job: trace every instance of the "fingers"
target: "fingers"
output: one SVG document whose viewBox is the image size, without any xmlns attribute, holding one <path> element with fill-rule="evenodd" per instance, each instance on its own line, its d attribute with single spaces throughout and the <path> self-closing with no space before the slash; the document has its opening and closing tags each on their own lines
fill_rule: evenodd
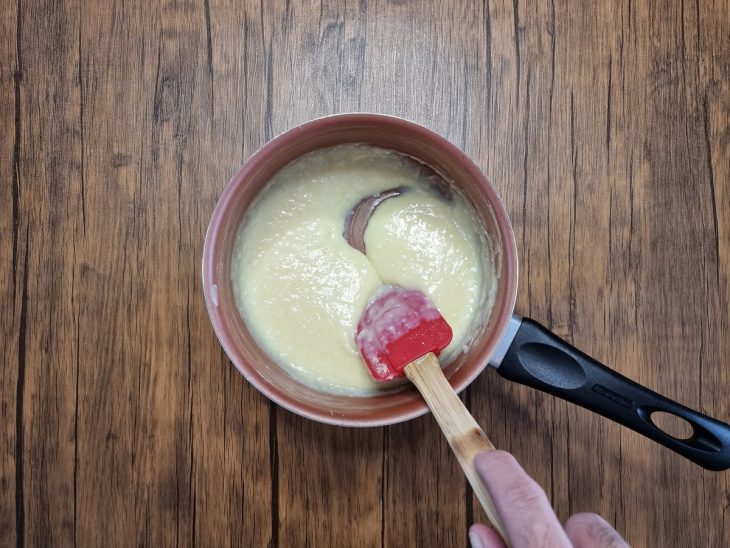
<svg viewBox="0 0 730 548">
<path fill-rule="evenodd" d="M 496 450 L 479 454 L 475 459 L 476 468 L 492 495 L 498 512 L 504 523 L 510 543 L 514 548 L 571 547 L 570 543 L 550 504 L 542 488 L 524 471 L 511 454 L 503 451 Z"/>
<path fill-rule="evenodd" d="M 628 544 L 623 539 L 603 518 L 596 514 L 588 513 L 580 513 L 571 516 L 565 525 L 565 530 L 570 540 L 575 548 L 628 548 Z"/>
<path fill-rule="evenodd" d="M 474 524 L 469 530 L 469 537 L 471 548 L 504 548 L 504 544 L 496 532 L 483 524 Z"/>
<path fill-rule="evenodd" d="M 502 451 L 492 451 L 479 454 L 475 459 L 476 468 L 491 493 L 498 512 L 504 523 L 510 543 L 515 548 L 563 547 L 586 548 L 628 548 L 628 544 L 605 520 L 596 514 L 588 513 L 575 514 L 567 522 L 563 530 L 543 491 L 535 481 L 527 475 L 511 454 Z M 469 537 L 473 548 L 503 548 L 504 544 L 494 531 L 478 523 L 469 530 Z"/>
</svg>

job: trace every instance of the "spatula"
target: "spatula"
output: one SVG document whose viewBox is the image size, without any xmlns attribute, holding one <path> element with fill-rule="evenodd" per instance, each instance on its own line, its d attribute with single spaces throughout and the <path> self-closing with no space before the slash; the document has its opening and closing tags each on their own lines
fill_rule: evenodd
<svg viewBox="0 0 730 548">
<path fill-rule="evenodd" d="M 421 291 L 392 286 L 388 286 L 381 290 L 362 315 L 356 331 L 356 342 L 362 357 L 374 379 L 378 381 L 388 381 L 405 375 L 417 388 L 430 408 L 487 515 L 494 528 L 506 542 L 507 538 L 503 524 L 497 512 L 491 495 L 479 477 L 474 465 L 474 458 L 478 453 L 495 449 L 492 444 L 461 401 L 442 372 L 437 356 L 452 340 L 452 330 L 431 301 Z"/>
</svg>

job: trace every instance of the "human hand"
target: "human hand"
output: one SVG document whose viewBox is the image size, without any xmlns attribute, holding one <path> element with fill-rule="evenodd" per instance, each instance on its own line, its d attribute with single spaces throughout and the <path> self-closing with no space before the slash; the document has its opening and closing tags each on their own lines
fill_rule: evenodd
<svg viewBox="0 0 730 548">
<path fill-rule="evenodd" d="M 512 548 L 629 548 L 622 538 L 605 520 L 596 514 L 580 513 L 572 515 L 563 527 L 558 520 L 543 490 L 523 469 L 512 455 L 504 451 L 495 450 L 479 454 L 475 459 L 475 467 L 492 495 L 497 510 L 504 524 Z M 472 548 L 493 548 L 504 547 L 504 543 L 494 530 L 482 524 L 475 524 L 468 530 Z"/>
</svg>

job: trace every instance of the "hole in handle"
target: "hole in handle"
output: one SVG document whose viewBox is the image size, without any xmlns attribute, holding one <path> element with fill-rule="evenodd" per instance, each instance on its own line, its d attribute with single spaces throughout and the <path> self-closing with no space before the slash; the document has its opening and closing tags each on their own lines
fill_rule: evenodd
<svg viewBox="0 0 730 548">
<path fill-rule="evenodd" d="M 691 438 L 694 433 L 694 428 L 688 421 L 676 415 L 661 411 L 653 411 L 650 415 L 650 419 L 653 424 L 667 434 L 678 440 L 687 440 Z"/>
<path fill-rule="evenodd" d="M 697 421 L 690 416 L 690 421 L 679 416 L 648 406 L 636 408 L 637 414 L 645 421 L 658 429 L 664 434 L 684 446 L 691 449 L 705 452 L 714 453 L 730 449 L 706 426 L 701 424 L 703 420 Z M 681 430 L 676 430 L 677 424 Z"/>
</svg>

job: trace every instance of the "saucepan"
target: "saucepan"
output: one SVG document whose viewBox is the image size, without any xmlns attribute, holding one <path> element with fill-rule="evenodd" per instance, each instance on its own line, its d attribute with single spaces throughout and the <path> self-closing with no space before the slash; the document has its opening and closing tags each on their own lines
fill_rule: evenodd
<svg viewBox="0 0 730 548">
<path fill-rule="evenodd" d="M 275 364 L 255 342 L 235 304 L 230 271 L 234 236 L 250 204 L 275 173 L 292 160 L 318 149 L 344 143 L 366 143 L 388 148 L 419 160 L 454 185 L 469 199 L 480 217 L 495 256 L 498 282 L 493 310 L 482 312 L 476 341 L 443 370 L 455 390 L 462 391 L 490 364 L 504 378 L 529 386 L 587 408 L 636 431 L 710 470 L 730 468 L 730 426 L 660 395 L 602 365 L 534 321 L 514 315 L 518 275 L 518 261 L 514 234 L 506 209 L 488 179 L 465 153 L 435 132 L 403 119 L 383 115 L 356 113 L 331 116 L 314 120 L 279 135 L 250 157 L 225 188 L 212 215 L 204 245 L 202 274 L 206 304 L 216 335 L 233 364 L 255 388 L 282 407 L 313 420 L 343 426 L 381 426 L 405 421 L 426 413 L 427 407 L 417 390 L 410 385 L 378 395 L 348 396 L 323 392 L 300 383 Z M 691 434 L 682 440 L 659 427 L 655 413 L 672 414 L 690 425 Z"/>
</svg>

